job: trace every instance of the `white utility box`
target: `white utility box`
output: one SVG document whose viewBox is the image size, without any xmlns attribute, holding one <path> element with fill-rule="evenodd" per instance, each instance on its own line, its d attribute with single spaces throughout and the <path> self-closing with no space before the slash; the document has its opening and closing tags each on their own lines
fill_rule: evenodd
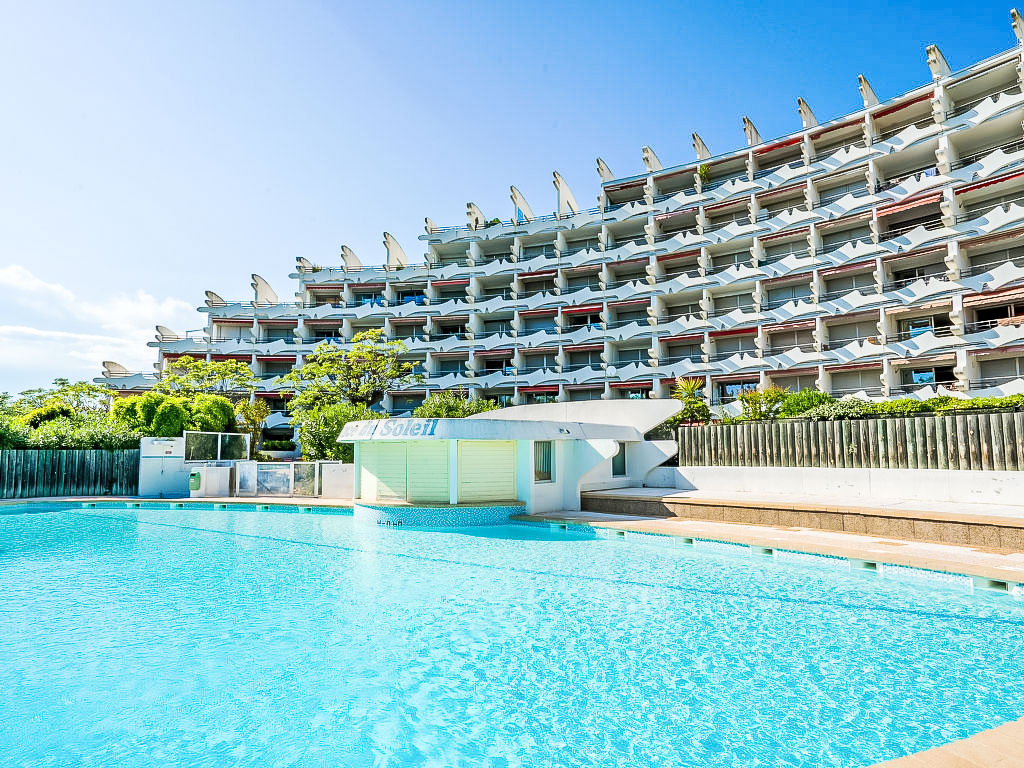
<svg viewBox="0 0 1024 768">
<path fill-rule="evenodd" d="M 183 437 L 165 438 L 143 437 L 140 444 L 139 496 L 155 498 L 181 498 L 188 495 L 188 485 L 189 473 L 185 463 L 185 441 Z"/>
<path fill-rule="evenodd" d="M 194 466 L 191 471 L 188 485 L 190 498 L 228 497 L 232 494 L 232 466 Z"/>
</svg>

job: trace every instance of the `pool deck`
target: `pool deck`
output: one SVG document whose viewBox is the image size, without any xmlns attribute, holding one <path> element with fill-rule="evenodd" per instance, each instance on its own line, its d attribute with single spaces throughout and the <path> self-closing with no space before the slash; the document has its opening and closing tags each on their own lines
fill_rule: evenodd
<svg viewBox="0 0 1024 768">
<path fill-rule="evenodd" d="M 872 768 L 1024 768 L 1024 718 L 977 734 L 969 738 L 949 743 L 926 751 L 878 764 Z"/>
<path fill-rule="evenodd" d="M 849 495 L 842 498 L 797 493 L 781 494 L 734 492 L 723 490 L 681 490 L 673 488 L 628 488 L 583 492 L 582 508 L 587 511 L 653 518 L 681 518 L 763 525 L 788 529 L 793 527 L 865 535 L 910 541 L 963 545 L 998 550 L 1024 552 L 1024 481 L 1022 477 L 1020 504 L 998 504 L 966 501 L 958 503 L 910 501 Z"/>
</svg>

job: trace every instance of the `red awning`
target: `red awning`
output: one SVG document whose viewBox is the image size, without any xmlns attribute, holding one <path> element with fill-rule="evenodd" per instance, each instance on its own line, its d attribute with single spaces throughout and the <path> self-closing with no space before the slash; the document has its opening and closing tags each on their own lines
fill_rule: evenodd
<svg viewBox="0 0 1024 768">
<path fill-rule="evenodd" d="M 1016 287 L 999 292 L 978 294 L 964 297 L 963 302 L 964 307 L 980 308 L 982 307 L 997 306 L 1006 303 L 1024 301 L 1024 288 L 1020 287 Z M 1023 318 L 1017 318 L 1019 322 Z"/>
<path fill-rule="evenodd" d="M 831 372 L 840 371 L 867 370 L 870 369 L 881 369 L 881 363 L 869 363 L 867 364 L 858 364 L 834 366 L 826 366 L 826 370 Z"/>
<path fill-rule="evenodd" d="M 583 345 L 567 346 L 563 348 L 566 352 L 588 351 L 601 351 L 605 348 L 603 344 L 587 344 Z"/>
<path fill-rule="evenodd" d="M 938 202 L 942 199 L 942 193 L 928 195 L 911 201 L 903 201 L 890 207 L 878 209 L 877 214 L 879 217 L 886 216 Z"/>
<path fill-rule="evenodd" d="M 452 280 L 438 280 L 432 281 L 432 285 L 436 287 L 455 286 L 459 286 L 468 285 L 470 281 L 469 279 L 456 279 Z"/>
<path fill-rule="evenodd" d="M 790 376 L 803 375 L 813 373 L 817 373 L 817 367 L 807 367 L 803 368 L 795 368 L 771 371 L 766 371 L 766 375 L 775 378 L 780 378 Z"/>
<path fill-rule="evenodd" d="M 652 381 L 635 381 L 631 382 L 614 382 L 610 384 L 610 387 L 620 389 L 650 389 L 654 386 Z"/>
<path fill-rule="evenodd" d="M 548 386 L 534 386 L 518 387 L 518 391 L 521 393 L 534 393 L 538 394 L 547 393 L 556 393 L 557 395 L 559 389 L 557 385 L 552 386 Z"/>
<path fill-rule="evenodd" d="M 802 137 L 798 135 L 798 136 L 772 143 L 755 151 L 755 155 L 765 154 L 765 153 L 797 144 L 802 141 Z"/>
<path fill-rule="evenodd" d="M 934 92 L 930 91 L 929 92 L 913 99 L 907 100 L 887 108 L 874 113 L 873 117 L 876 121 L 879 118 L 892 114 L 919 103 L 926 100 L 931 100 Z"/>
<path fill-rule="evenodd" d="M 533 272 L 527 272 L 519 273 L 519 278 L 527 278 L 538 277 L 553 276 L 556 274 L 556 270 L 545 270 Z"/>
<path fill-rule="evenodd" d="M 626 300 L 611 302 L 607 305 L 611 308 L 621 307 L 633 305 L 650 305 L 650 299 L 633 299 L 631 300 Z"/>
<path fill-rule="evenodd" d="M 700 250 L 691 250 L 693 251 L 679 252 L 668 254 L 657 257 L 658 262 L 670 261 L 683 258 L 687 258 L 695 256 L 699 256 Z"/>
<path fill-rule="evenodd" d="M 713 331 L 709 333 L 709 337 L 714 338 L 726 337 L 728 336 L 745 335 L 743 334 L 754 336 L 757 332 L 749 328 L 745 328 L 743 329 L 738 329 L 718 331 Z"/>
<path fill-rule="evenodd" d="M 564 307 L 562 310 L 562 315 L 577 314 L 585 314 L 599 312 L 603 309 L 601 304 L 592 304 L 590 305 L 584 305 L 568 307 Z"/>
<path fill-rule="evenodd" d="M 257 360 L 261 362 L 281 362 L 294 363 L 297 358 L 293 355 L 291 356 L 257 356 Z"/>
<path fill-rule="evenodd" d="M 480 350 L 475 352 L 475 357 L 479 358 L 502 357 L 510 356 L 514 354 L 514 349 L 496 349 L 494 350 Z"/>
<path fill-rule="evenodd" d="M 1009 174 L 995 178 L 992 178 L 962 187 L 956 190 L 954 194 L 959 195 L 971 191 L 999 184 L 1008 181 L 1014 180 L 1024 176 L 1024 171 Z"/>
<path fill-rule="evenodd" d="M 422 325 L 426 323 L 427 319 L 426 317 L 395 317 L 391 319 L 391 325 Z"/>
<path fill-rule="evenodd" d="M 809 226 L 805 226 L 796 229 L 784 231 L 777 234 L 761 237 L 759 241 L 764 242 L 789 237 L 794 237 L 809 231 Z"/>
<path fill-rule="evenodd" d="M 555 309 L 539 309 L 537 310 L 530 310 L 522 311 L 519 313 L 521 317 L 534 317 L 555 316 L 559 310 Z"/>
</svg>

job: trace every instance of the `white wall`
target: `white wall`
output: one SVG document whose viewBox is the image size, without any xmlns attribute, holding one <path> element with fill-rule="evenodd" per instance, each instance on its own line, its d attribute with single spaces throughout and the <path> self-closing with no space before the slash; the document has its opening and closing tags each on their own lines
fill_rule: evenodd
<svg viewBox="0 0 1024 768">
<path fill-rule="evenodd" d="M 354 490 L 355 464 L 330 464 L 326 463 L 321 465 L 322 498 L 345 499 L 353 498 Z"/>
<path fill-rule="evenodd" d="M 664 487 L 711 492 L 828 497 L 832 503 L 869 504 L 882 507 L 887 503 L 940 502 L 1024 505 L 1024 472 L 888 469 L 855 469 L 717 466 L 706 467 L 658 468 L 649 474 L 646 485 L 653 487 Z M 1004 514 L 1004 510 L 993 510 L 993 514 Z"/>
</svg>

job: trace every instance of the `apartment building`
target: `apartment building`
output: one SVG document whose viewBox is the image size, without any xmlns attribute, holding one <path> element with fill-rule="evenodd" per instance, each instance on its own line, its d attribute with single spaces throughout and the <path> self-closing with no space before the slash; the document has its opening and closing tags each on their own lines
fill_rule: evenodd
<svg viewBox="0 0 1024 768">
<path fill-rule="evenodd" d="M 245 360 L 264 381 L 259 394 L 272 402 L 271 430 L 288 430 L 279 377 L 325 340 L 344 345 L 359 331 L 375 328 L 404 342 L 422 380 L 385 396 L 384 410 L 407 413 L 431 392 L 455 387 L 508 404 L 668 396 L 677 377 L 700 377 L 712 404 L 727 404 L 746 388 L 769 385 L 889 398 L 940 385 L 981 395 L 1018 391 L 1024 372 L 1024 22 L 1012 11 L 1016 47 L 955 72 L 935 45 L 925 50 L 930 80 L 910 92 L 881 102 L 865 78 L 859 80 L 860 110 L 822 123 L 802 99 L 798 99 L 799 130 L 766 142 L 749 119 L 743 118 L 746 146 L 717 156 L 693 133 L 694 161 L 665 168 L 651 148 L 643 148 L 643 173 L 616 178 L 602 160 L 596 161 L 601 182 L 597 206 L 582 210 L 564 179 L 556 172 L 557 212 L 538 216 L 513 186 L 513 217 L 489 220 L 475 204 L 467 205 L 468 224 L 443 228 L 426 219 L 423 263 L 411 263 L 396 240 L 385 233 L 386 264 L 368 267 L 346 246 L 334 267 L 297 259 L 295 300 L 282 301 L 264 279 L 253 275 L 253 300 L 229 301 L 207 292 L 205 331 L 183 336 L 158 326 L 156 373 L 134 374 L 109 361 L 100 380 L 128 392 L 150 387 L 161 369 L 181 354 Z"/>
</svg>

